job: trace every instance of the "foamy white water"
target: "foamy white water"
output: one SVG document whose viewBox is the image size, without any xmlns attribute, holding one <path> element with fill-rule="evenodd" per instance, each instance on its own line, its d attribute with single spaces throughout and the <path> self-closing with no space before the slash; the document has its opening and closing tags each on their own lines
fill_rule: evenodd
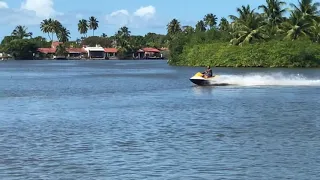
<svg viewBox="0 0 320 180">
<path fill-rule="evenodd" d="M 284 75 L 281 73 L 260 74 L 254 73 L 256 74 L 238 75 L 221 75 L 217 77 L 214 83 L 224 83 L 232 85 L 247 86 L 320 86 L 320 77 L 316 79 L 309 79 L 303 76 L 298 74 L 294 75 Z"/>
</svg>

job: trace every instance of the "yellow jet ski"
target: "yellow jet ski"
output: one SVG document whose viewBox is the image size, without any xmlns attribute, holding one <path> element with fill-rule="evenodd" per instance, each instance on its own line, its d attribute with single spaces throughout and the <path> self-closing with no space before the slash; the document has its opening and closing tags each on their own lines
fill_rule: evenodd
<svg viewBox="0 0 320 180">
<path fill-rule="evenodd" d="M 215 79 L 217 76 L 218 75 L 214 75 L 211 77 L 205 77 L 203 73 L 199 72 L 198 71 L 195 75 L 190 78 L 190 81 L 195 84 L 201 86 L 211 85 L 213 84 Z"/>
<path fill-rule="evenodd" d="M 224 86 L 233 85 L 228 83 L 222 82 L 221 83 L 221 79 L 219 80 L 218 80 L 219 75 L 214 75 L 211 77 L 205 77 L 203 73 L 199 72 L 198 71 L 195 75 L 190 78 L 190 81 L 195 84 L 201 86 Z"/>
</svg>

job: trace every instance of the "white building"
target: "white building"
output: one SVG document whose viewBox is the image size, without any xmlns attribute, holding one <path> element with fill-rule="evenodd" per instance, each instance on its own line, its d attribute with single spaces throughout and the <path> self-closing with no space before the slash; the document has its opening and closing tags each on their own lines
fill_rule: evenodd
<svg viewBox="0 0 320 180">
<path fill-rule="evenodd" d="M 98 45 L 95 46 L 97 47 L 84 47 L 85 51 L 86 50 L 88 54 L 88 58 L 91 59 L 105 59 L 105 52 L 104 48 Z"/>
<path fill-rule="evenodd" d="M 12 55 L 4 53 L 0 53 L 0 60 L 6 60 L 12 57 L 10 56 Z"/>
</svg>

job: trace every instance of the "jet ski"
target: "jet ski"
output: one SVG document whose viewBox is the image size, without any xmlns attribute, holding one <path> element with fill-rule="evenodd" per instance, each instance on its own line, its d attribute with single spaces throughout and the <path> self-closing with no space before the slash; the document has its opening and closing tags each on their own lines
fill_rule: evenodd
<svg viewBox="0 0 320 180">
<path fill-rule="evenodd" d="M 216 77 L 216 75 L 212 76 L 213 77 L 208 77 L 208 78 L 203 76 L 204 74 L 200 72 L 197 72 L 195 75 L 190 78 L 190 81 L 195 84 L 200 86 L 204 86 L 211 85 L 211 84 L 214 80 Z"/>
<path fill-rule="evenodd" d="M 203 76 L 204 74 L 200 72 L 197 72 L 195 75 L 190 78 L 190 81 L 195 84 L 199 86 L 226 86 L 230 84 L 226 83 L 222 83 L 217 81 L 218 75 L 213 75 L 212 77 L 208 77 L 208 78 Z"/>
</svg>

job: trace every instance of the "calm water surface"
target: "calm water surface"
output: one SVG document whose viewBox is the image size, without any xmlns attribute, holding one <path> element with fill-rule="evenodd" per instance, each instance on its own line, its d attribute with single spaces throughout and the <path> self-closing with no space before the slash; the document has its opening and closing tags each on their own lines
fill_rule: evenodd
<svg viewBox="0 0 320 180">
<path fill-rule="evenodd" d="M 237 86 L 213 87 L 196 87 L 189 80 L 190 76 L 204 68 L 178 67 L 167 66 L 166 61 L 9 61 L 0 63 L 0 179 L 110 179 L 114 180 L 133 179 L 195 179 L 199 180 L 224 179 L 300 179 L 312 180 L 320 178 L 320 69 L 239 69 L 219 68 L 214 70 L 228 81 L 239 82 Z"/>
</svg>

